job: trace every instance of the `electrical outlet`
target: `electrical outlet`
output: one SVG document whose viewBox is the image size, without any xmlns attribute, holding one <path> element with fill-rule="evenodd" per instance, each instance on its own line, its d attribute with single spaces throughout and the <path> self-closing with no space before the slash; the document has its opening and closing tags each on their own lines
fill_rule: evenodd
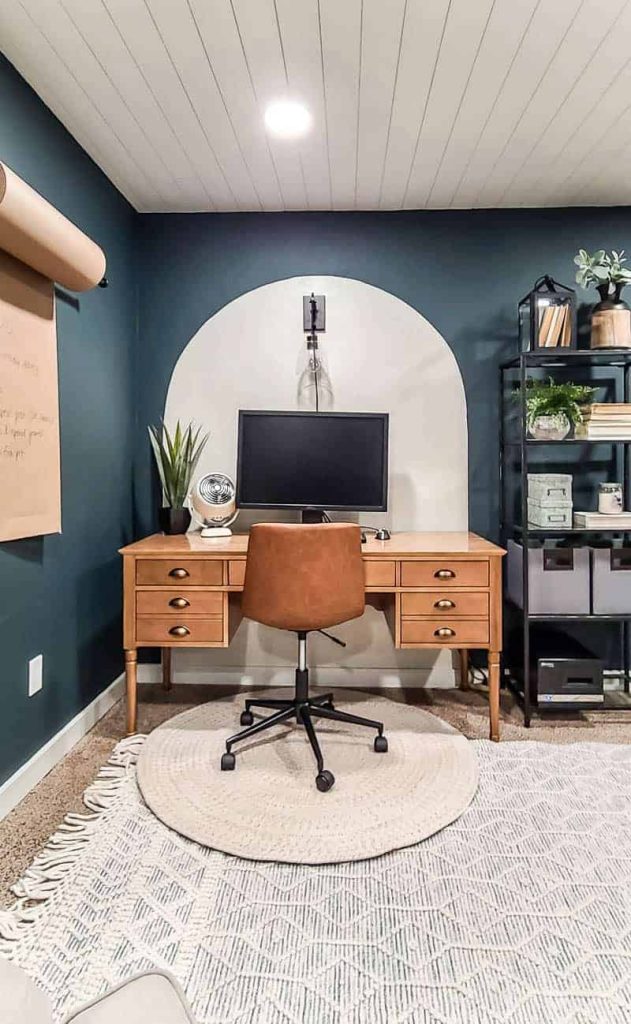
<svg viewBox="0 0 631 1024">
<path fill-rule="evenodd" d="M 29 660 L 28 667 L 28 696 L 32 697 L 43 688 L 43 655 L 40 654 Z"/>
</svg>

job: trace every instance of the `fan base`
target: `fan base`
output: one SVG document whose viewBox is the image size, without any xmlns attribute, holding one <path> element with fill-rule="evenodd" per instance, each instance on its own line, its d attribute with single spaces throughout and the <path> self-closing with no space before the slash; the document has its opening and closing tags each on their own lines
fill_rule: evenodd
<svg viewBox="0 0 631 1024">
<path fill-rule="evenodd" d="M 215 539 L 225 538 L 232 536 L 232 532 L 230 528 L 226 527 L 203 527 L 200 534 L 202 538 Z"/>
</svg>

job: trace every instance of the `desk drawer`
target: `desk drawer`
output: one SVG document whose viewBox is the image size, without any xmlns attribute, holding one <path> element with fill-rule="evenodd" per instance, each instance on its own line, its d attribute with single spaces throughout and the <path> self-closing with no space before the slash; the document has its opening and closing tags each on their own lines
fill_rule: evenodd
<svg viewBox="0 0 631 1024">
<path fill-rule="evenodd" d="M 487 560 L 474 561 L 443 558 L 439 560 L 402 561 L 401 566 L 401 587 L 484 587 L 489 585 L 489 568 Z"/>
<path fill-rule="evenodd" d="M 192 590 L 182 592 L 178 589 L 156 589 L 148 591 L 136 591 L 136 610 L 138 615 L 166 615 L 179 617 L 192 615 L 219 616 L 223 615 L 223 593 L 216 591 L 196 591 Z"/>
<path fill-rule="evenodd" d="M 223 581 L 223 562 L 219 560 L 215 561 L 204 559 L 182 559 L 178 560 L 162 559 L 138 559 L 136 565 L 136 581 L 138 585 L 173 586 L 177 587 L 200 586 L 220 586 Z"/>
<path fill-rule="evenodd" d="M 474 620 L 435 618 L 429 619 L 401 619 L 401 644 L 432 644 L 438 646 L 442 645 L 450 647 L 473 647 L 489 643 L 489 620 Z"/>
<path fill-rule="evenodd" d="M 239 560 L 230 560 L 228 563 L 228 581 L 230 586 L 243 586 L 245 577 L 246 563 L 245 559 Z"/>
<path fill-rule="evenodd" d="M 395 587 L 395 561 L 376 559 L 374 560 L 364 560 L 365 578 L 365 587 Z"/>
<path fill-rule="evenodd" d="M 192 644 L 220 644 L 223 640 L 223 617 L 198 617 L 181 615 L 180 617 L 138 615 L 136 622 L 136 637 L 137 643 L 160 646 L 164 644 L 180 644 L 184 646 Z"/>
<path fill-rule="evenodd" d="M 470 592 L 453 590 L 447 596 L 444 591 L 439 591 L 416 593 L 402 593 L 401 598 L 401 616 L 421 616 L 461 618 L 488 618 L 489 612 L 489 592 Z"/>
<path fill-rule="evenodd" d="M 370 587 L 395 587 L 395 562 L 388 560 L 364 560 L 365 574 L 365 586 Z M 230 586 L 243 586 L 245 575 L 246 560 L 230 560 L 228 564 L 228 578 Z"/>
</svg>

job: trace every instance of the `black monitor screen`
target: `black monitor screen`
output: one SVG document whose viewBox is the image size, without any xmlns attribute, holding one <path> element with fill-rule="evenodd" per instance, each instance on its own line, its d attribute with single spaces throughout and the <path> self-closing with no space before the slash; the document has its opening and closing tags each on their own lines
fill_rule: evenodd
<svg viewBox="0 0 631 1024">
<path fill-rule="evenodd" d="M 240 411 L 239 420 L 237 487 L 237 505 L 246 508 L 307 508 L 348 510 L 383 511 L 387 510 L 388 450 L 388 414 L 379 414 Z"/>
</svg>

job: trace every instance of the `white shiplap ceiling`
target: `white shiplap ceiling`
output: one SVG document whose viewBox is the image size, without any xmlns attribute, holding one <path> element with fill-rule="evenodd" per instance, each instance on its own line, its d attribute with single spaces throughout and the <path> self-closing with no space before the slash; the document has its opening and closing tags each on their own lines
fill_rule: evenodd
<svg viewBox="0 0 631 1024">
<path fill-rule="evenodd" d="M 0 0 L 0 42 L 3 52 L 131 203 L 140 211 L 377 209 L 626 204 L 631 202 L 631 0 Z M 303 102 L 313 114 L 313 130 L 300 141 L 267 137 L 262 114 L 269 101 L 286 97 Z"/>
</svg>

